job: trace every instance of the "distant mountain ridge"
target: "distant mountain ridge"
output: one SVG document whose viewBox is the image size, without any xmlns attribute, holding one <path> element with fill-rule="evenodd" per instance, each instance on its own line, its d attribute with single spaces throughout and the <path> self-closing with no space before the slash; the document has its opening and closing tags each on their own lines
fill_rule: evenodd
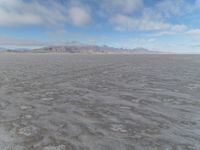
<svg viewBox="0 0 200 150">
<path fill-rule="evenodd" d="M 159 53 L 161 52 L 151 51 L 150 50 L 143 48 L 137 48 L 131 49 L 117 48 L 106 46 L 87 45 L 86 45 L 66 45 L 62 46 L 52 46 L 36 49 L 34 49 L 30 52 L 37 53 Z"/>
<path fill-rule="evenodd" d="M 9 49 L 1 47 L 0 48 L 1 53 L 3 51 L 7 51 Z"/>
<path fill-rule="evenodd" d="M 33 49 L 15 49 L 1 48 L 0 46 L 0 52 L 6 52 L 23 53 L 94 53 L 111 54 L 148 54 L 158 54 L 163 53 L 158 51 L 153 51 L 143 48 L 136 48 L 132 49 L 124 48 L 117 48 L 106 46 L 89 45 L 75 44 L 68 44 L 70 45 L 66 45 L 50 46 L 41 48 Z"/>
<path fill-rule="evenodd" d="M 7 48 L 0 47 L 0 52 L 21 52 L 21 53 L 25 52 L 29 52 L 30 50 L 31 49 L 19 48 L 15 49 Z"/>
</svg>

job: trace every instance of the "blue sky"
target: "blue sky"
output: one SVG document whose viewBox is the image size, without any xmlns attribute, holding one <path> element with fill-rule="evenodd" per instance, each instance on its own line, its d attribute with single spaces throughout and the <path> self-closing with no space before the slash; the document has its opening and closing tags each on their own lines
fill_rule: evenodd
<svg viewBox="0 0 200 150">
<path fill-rule="evenodd" d="M 200 53 L 200 0 L 44 0 L 0 0 L 0 47 L 21 48 L 30 48 L 41 47 L 51 45 L 62 45 L 74 42 L 86 44 L 90 44 L 105 45 L 117 47 L 128 48 L 142 47 L 154 50 L 173 52 Z"/>
</svg>

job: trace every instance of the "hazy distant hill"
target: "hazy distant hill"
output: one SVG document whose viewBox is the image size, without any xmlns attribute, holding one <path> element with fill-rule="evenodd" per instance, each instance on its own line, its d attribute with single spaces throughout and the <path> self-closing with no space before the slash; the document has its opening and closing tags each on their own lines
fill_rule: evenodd
<svg viewBox="0 0 200 150">
<path fill-rule="evenodd" d="M 49 53 L 54 52 L 75 53 L 158 53 L 160 52 L 153 51 L 147 50 L 149 49 L 141 48 L 129 49 L 117 48 L 105 46 L 101 46 L 85 45 L 66 45 L 64 46 L 51 46 L 38 49 L 31 50 L 33 51 L 31 52 L 38 53 Z"/>
<path fill-rule="evenodd" d="M 17 53 L 15 52 L 20 53 L 25 53 L 30 52 L 30 49 L 21 48 L 17 49 L 19 48 L 15 49 L 13 49 L 0 47 L 0 52 L 13 52 Z"/>
<path fill-rule="evenodd" d="M 149 49 L 141 48 L 128 49 L 122 48 L 117 48 L 106 46 L 88 45 L 84 45 L 78 44 L 76 45 L 52 46 L 35 49 L 29 50 L 31 49 L 12 49 L 0 48 L 0 51 L 3 52 L 9 52 L 26 53 L 103 53 L 107 54 L 114 53 L 135 54 L 158 54 L 162 52 L 147 50 Z"/>
<path fill-rule="evenodd" d="M 34 52 L 39 52 L 44 53 L 55 52 L 59 52 L 74 53 L 89 53 L 100 52 L 104 52 L 103 49 L 103 48 L 96 46 L 73 46 L 69 45 L 71 46 L 54 46 L 46 47 L 38 49 L 35 49 L 31 51 Z"/>
<path fill-rule="evenodd" d="M 7 51 L 7 49 L 2 47 L 0 47 L 0 52 Z"/>
</svg>

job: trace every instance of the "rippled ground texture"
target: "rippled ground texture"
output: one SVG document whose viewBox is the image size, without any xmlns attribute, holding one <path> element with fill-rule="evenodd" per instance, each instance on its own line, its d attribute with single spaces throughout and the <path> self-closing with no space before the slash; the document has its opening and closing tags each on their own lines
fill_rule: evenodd
<svg viewBox="0 0 200 150">
<path fill-rule="evenodd" d="M 58 54 L 0 54 L 0 150 L 200 150 L 200 56 L 190 55 L 80 55 Z"/>
</svg>

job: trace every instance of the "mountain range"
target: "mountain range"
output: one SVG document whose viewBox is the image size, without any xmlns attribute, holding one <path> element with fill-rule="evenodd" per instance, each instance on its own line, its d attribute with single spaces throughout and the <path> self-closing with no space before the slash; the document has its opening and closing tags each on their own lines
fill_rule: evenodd
<svg viewBox="0 0 200 150">
<path fill-rule="evenodd" d="M 126 49 L 122 48 L 117 48 L 106 46 L 87 45 L 86 45 L 66 45 L 62 46 L 51 46 L 37 49 L 33 49 L 32 52 L 37 53 L 70 53 L 158 53 L 160 52 L 153 51 L 143 48 Z"/>
<path fill-rule="evenodd" d="M 41 48 L 33 49 L 12 49 L 0 48 L 0 51 L 12 52 L 25 53 L 101 53 L 110 54 L 115 53 L 132 54 L 155 54 L 160 53 L 162 52 L 147 50 L 149 49 L 141 48 L 128 49 L 124 48 L 117 48 L 106 46 L 88 45 L 60 45 L 56 46 L 50 46 Z"/>
</svg>

